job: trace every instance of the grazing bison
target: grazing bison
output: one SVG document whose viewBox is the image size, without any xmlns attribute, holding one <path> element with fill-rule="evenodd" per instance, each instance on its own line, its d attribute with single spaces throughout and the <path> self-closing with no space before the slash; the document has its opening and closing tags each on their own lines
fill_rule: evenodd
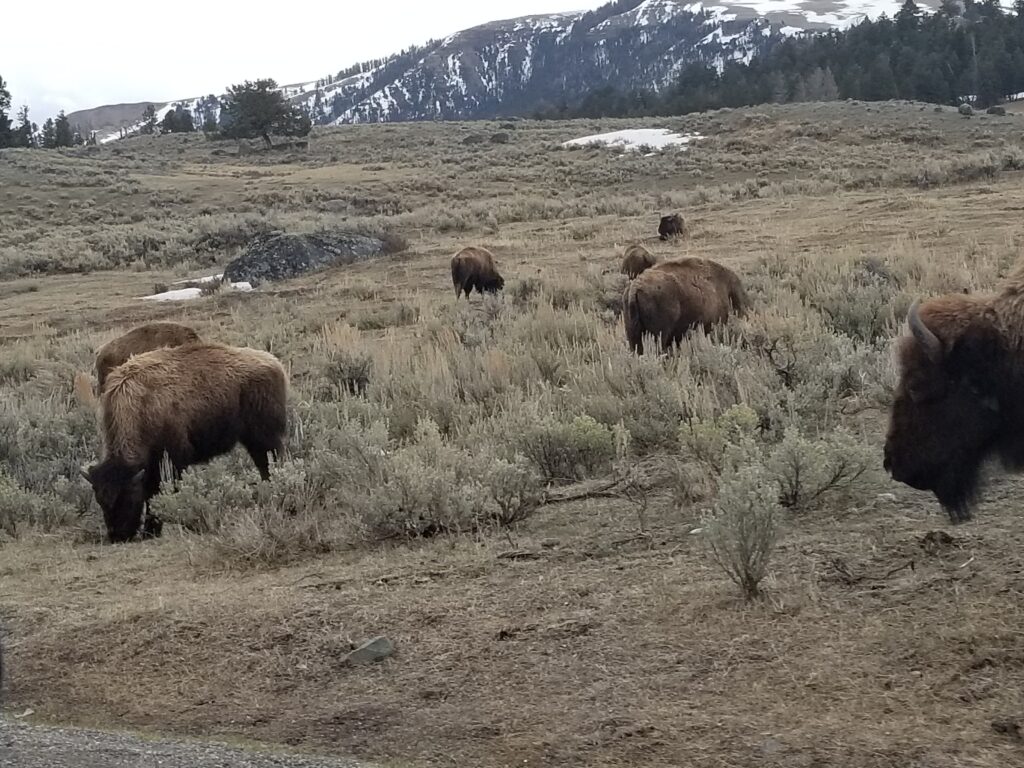
<svg viewBox="0 0 1024 768">
<path fill-rule="evenodd" d="M 130 541 L 139 530 L 143 507 L 147 508 L 146 531 L 159 536 L 160 523 L 149 515 L 149 500 L 160 491 L 160 464 L 166 453 L 176 476 L 191 465 L 204 463 L 241 443 L 251 456 L 263 480 L 269 479 L 269 455 L 277 456 L 284 444 L 288 377 L 280 362 L 268 352 L 209 343 L 199 343 L 138 354 L 110 373 L 100 399 L 100 423 L 104 448 L 101 462 L 82 471 L 103 511 L 110 542 Z"/>
<path fill-rule="evenodd" d="M 666 240 L 672 237 L 677 237 L 682 235 L 684 231 L 684 219 L 678 214 L 673 214 L 666 216 L 662 216 L 660 222 L 658 231 L 660 240 Z"/>
<path fill-rule="evenodd" d="M 493 255 L 487 250 L 481 247 L 471 246 L 462 249 L 453 256 L 451 262 L 451 273 L 457 301 L 463 291 L 468 299 L 474 287 L 482 295 L 485 291 L 493 293 L 504 288 L 504 280 L 495 267 Z"/>
<path fill-rule="evenodd" d="M 107 377 L 112 370 L 126 361 L 132 356 L 164 347 L 175 347 L 199 341 L 200 337 L 192 328 L 169 322 L 155 322 L 137 327 L 125 334 L 104 344 L 97 352 L 95 365 L 98 385 L 98 392 L 102 392 Z"/>
<path fill-rule="evenodd" d="M 656 264 L 656 260 L 653 254 L 641 244 L 632 244 L 625 250 L 620 271 L 623 274 L 627 275 L 629 279 L 633 279 L 649 268 Z"/>
<path fill-rule="evenodd" d="M 643 335 L 650 334 L 659 338 L 664 352 L 679 344 L 686 331 L 699 326 L 708 331 L 713 324 L 726 321 L 731 312 L 742 314 L 750 304 L 739 278 L 734 272 L 716 262 L 699 258 L 685 258 L 663 261 L 645 271 L 626 287 L 623 299 L 623 314 L 627 339 L 631 349 L 643 355 Z"/>
<path fill-rule="evenodd" d="M 884 448 L 884 466 L 894 479 L 916 489 L 932 491 L 954 524 L 968 520 L 979 485 L 980 469 L 986 459 L 997 456 L 1008 471 L 1024 470 L 1024 318 L 1024 269 L 1019 269 L 996 294 L 948 295 L 912 304 L 907 317 L 910 332 L 896 343 L 900 377 L 891 409 L 890 422 Z"/>
</svg>

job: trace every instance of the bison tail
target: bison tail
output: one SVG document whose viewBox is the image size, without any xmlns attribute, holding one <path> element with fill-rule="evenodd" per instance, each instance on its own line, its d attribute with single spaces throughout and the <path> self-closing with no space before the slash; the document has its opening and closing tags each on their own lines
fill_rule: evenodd
<svg viewBox="0 0 1024 768">
<path fill-rule="evenodd" d="M 75 374 L 73 382 L 73 392 L 76 400 L 81 406 L 94 411 L 98 409 L 98 397 L 91 376 L 84 372 L 79 371 Z"/>
<path fill-rule="evenodd" d="M 459 300 L 463 287 L 463 278 L 461 264 L 457 262 L 452 264 L 451 269 L 452 280 L 455 293 L 456 300 Z"/>
<path fill-rule="evenodd" d="M 627 341 L 631 350 L 639 354 L 643 354 L 643 342 L 644 326 L 641 312 L 638 287 L 635 283 L 631 283 L 624 292 L 623 311 L 623 317 Z"/>
</svg>

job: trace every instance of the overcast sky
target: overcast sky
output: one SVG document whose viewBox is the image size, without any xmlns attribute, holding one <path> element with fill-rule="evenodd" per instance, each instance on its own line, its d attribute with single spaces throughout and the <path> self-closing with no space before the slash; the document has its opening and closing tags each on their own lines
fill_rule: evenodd
<svg viewBox="0 0 1024 768">
<path fill-rule="evenodd" d="M 228 84 L 270 76 L 282 84 L 316 79 L 362 60 L 384 56 L 408 46 L 489 21 L 528 14 L 589 9 L 603 4 L 602 0 L 352 0 L 240 4 L 211 0 L 151 0 L 99 3 L 63 0 L 50 0 L 43 4 L 3 1 L 0 73 L 12 95 L 14 110 L 28 103 L 32 119 L 39 123 L 62 108 L 67 112 L 106 104 L 170 100 L 221 92 Z"/>
</svg>

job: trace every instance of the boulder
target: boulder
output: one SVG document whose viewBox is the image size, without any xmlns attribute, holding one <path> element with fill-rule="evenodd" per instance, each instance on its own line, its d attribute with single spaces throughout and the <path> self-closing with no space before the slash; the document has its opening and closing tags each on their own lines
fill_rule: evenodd
<svg viewBox="0 0 1024 768">
<path fill-rule="evenodd" d="M 225 278 L 233 283 L 248 282 L 254 287 L 265 281 L 282 280 L 334 266 L 353 264 L 381 255 L 387 251 L 387 244 L 380 239 L 350 232 L 329 232 L 299 235 L 276 232 L 256 237 L 239 257 L 227 265 L 224 274 Z"/>
</svg>

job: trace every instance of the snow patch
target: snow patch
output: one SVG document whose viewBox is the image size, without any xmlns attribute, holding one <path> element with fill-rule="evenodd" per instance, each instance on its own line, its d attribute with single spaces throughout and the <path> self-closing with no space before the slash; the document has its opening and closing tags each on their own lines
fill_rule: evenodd
<svg viewBox="0 0 1024 768">
<path fill-rule="evenodd" d="M 146 296 L 140 297 L 141 300 L 159 301 L 184 301 L 199 298 L 202 294 L 202 289 L 198 287 L 187 287 L 189 288 L 174 289 L 159 293 Z M 253 290 L 252 285 L 246 281 L 229 284 L 232 291 L 244 292 L 248 292 Z M 212 276 L 194 281 L 189 280 L 177 281 L 177 283 L 186 282 L 211 282 L 222 276 Z"/>
<path fill-rule="evenodd" d="M 628 150 L 635 150 L 645 147 L 661 150 L 671 146 L 684 146 L 692 141 L 705 138 L 698 134 L 689 134 L 681 135 L 666 129 L 628 129 L 601 134 L 586 136 L 561 143 L 563 147 L 576 146 L 601 145 L 622 147 Z"/>
</svg>

